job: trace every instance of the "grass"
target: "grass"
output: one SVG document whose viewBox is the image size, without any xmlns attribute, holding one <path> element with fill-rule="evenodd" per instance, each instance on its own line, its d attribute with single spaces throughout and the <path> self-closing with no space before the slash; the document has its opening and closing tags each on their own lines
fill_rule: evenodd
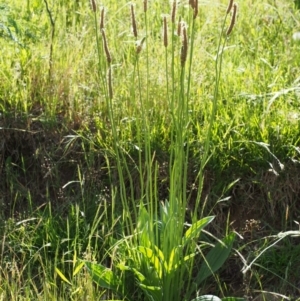
<svg viewBox="0 0 300 301">
<path fill-rule="evenodd" d="M 299 297 L 298 273 L 290 267 L 297 265 L 297 237 L 286 237 L 270 248 L 279 231 L 298 230 L 293 221 L 299 219 L 299 207 L 297 203 L 299 160 L 299 77 L 298 72 L 299 44 L 291 38 L 299 26 L 297 19 L 299 14 L 292 1 L 265 1 L 256 4 L 249 0 L 239 3 L 238 19 L 232 33 L 226 41 L 222 33 L 227 1 L 201 2 L 197 18 L 193 19 L 193 11 L 186 2 L 179 4 L 174 25 L 168 14 L 168 46 L 164 46 L 163 15 L 172 13 L 169 2 L 150 1 L 146 13 L 140 3 L 133 6 L 137 23 L 137 36 L 132 31 L 130 4 L 126 1 L 105 3 L 105 34 L 112 60 L 108 61 L 99 25 L 100 9 L 94 14 L 88 1 L 23 2 L 13 0 L 0 5 L 0 40 L 2 52 L 0 60 L 0 146 L 1 150 L 0 163 L 1 249 L 0 300 L 111 300 L 120 298 L 161 300 L 156 291 L 163 292 L 164 300 L 189 300 L 203 294 L 251 296 L 260 291 L 270 291 L 291 298 Z M 223 250 L 220 274 L 210 260 L 209 249 L 216 250 L 229 238 L 233 229 L 244 237 L 236 241 L 228 263 L 223 264 L 227 253 Z M 182 40 L 176 33 L 179 15 L 186 22 L 189 40 L 186 64 L 181 63 Z M 93 283 L 89 270 L 96 272 L 105 267 L 106 282 Z M 199 221 L 217 215 L 206 230 L 199 228 Z M 256 259 L 248 272 L 242 275 L 243 257 L 249 263 Z M 202 281 L 207 266 L 208 262 L 213 275 Z M 112 72 L 112 94 L 109 90 L 108 72 Z M 225 23 L 226 29 L 230 20 L 229 15 Z"/>
</svg>

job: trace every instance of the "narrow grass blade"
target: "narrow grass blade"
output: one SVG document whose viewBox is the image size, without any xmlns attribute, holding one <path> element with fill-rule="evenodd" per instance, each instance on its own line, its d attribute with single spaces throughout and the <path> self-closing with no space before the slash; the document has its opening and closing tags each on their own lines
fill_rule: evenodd
<svg viewBox="0 0 300 301">
<path fill-rule="evenodd" d="M 75 269 L 73 272 L 73 276 L 74 276 L 81 270 L 85 263 L 83 262 L 81 262 Z"/>
<path fill-rule="evenodd" d="M 55 270 L 57 274 L 58 274 L 61 279 L 70 285 L 73 285 L 71 283 L 64 275 L 56 266 L 55 269 Z"/>
</svg>

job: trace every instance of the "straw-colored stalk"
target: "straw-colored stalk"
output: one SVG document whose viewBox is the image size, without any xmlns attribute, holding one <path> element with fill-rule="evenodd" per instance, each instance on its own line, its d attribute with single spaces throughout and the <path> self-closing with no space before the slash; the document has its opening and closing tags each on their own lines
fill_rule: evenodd
<svg viewBox="0 0 300 301">
<path fill-rule="evenodd" d="M 102 29 L 101 34 L 102 32 L 102 37 L 104 49 L 107 61 L 109 65 L 111 64 L 112 60 L 112 59 L 109 49 L 107 41 L 106 36 L 104 29 Z"/>
<path fill-rule="evenodd" d="M 182 26 L 182 39 L 181 56 L 181 65 L 183 68 L 185 64 L 187 59 L 188 47 L 187 31 L 187 27 L 186 23 L 183 23 Z"/>
<path fill-rule="evenodd" d="M 198 13 L 198 0 L 194 0 L 194 6 L 193 11 L 194 9 L 194 14 L 193 15 L 194 19 L 197 17 Z"/>
<path fill-rule="evenodd" d="M 229 14 L 232 8 L 233 4 L 233 1 L 235 0 L 229 0 L 228 6 L 226 12 L 226 14 Z"/>
<path fill-rule="evenodd" d="M 138 36 L 137 30 L 137 26 L 136 21 L 134 7 L 132 3 L 130 7 L 131 9 L 131 14 L 132 30 L 133 34 L 136 39 Z"/>
<path fill-rule="evenodd" d="M 168 43 L 168 35 L 167 24 L 167 20 L 166 16 L 164 16 L 163 21 L 163 37 L 164 45 L 167 49 Z"/>
<path fill-rule="evenodd" d="M 180 15 L 177 27 L 177 35 L 180 36 L 181 36 L 182 24 L 181 17 Z"/>
<path fill-rule="evenodd" d="M 174 25 L 175 21 L 176 15 L 177 6 L 177 2 L 178 1 L 174 0 L 172 6 L 171 17 L 171 21 Z"/>
<path fill-rule="evenodd" d="M 232 10 L 232 14 L 230 24 L 226 32 L 226 35 L 229 36 L 232 31 L 234 26 L 236 22 L 237 12 L 237 4 L 235 3 L 234 2 Z"/>
<path fill-rule="evenodd" d="M 144 3 L 144 13 L 146 13 L 148 8 L 148 0 L 144 0 L 143 5 Z"/>
<path fill-rule="evenodd" d="M 110 65 L 108 71 L 108 76 L 107 80 L 108 82 L 108 88 L 109 98 L 111 99 L 113 98 L 113 94 L 112 79 L 112 69 Z"/>
<path fill-rule="evenodd" d="M 101 32 L 103 28 L 104 30 L 104 24 L 105 10 L 103 6 L 101 10 L 100 23 L 100 30 Z"/>
<path fill-rule="evenodd" d="M 95 0 L 91 0 L 90 3 L 91 3 L 91 7 L 94 13 L 95 12 L 97 11 L 97 8 Z"/>
</svg>

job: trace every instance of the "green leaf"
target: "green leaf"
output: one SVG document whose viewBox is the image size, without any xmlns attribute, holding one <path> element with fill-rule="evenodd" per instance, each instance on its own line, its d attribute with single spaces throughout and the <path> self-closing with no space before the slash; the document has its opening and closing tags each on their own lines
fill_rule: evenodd
<svg viewBox="0 0 300 301">
<path fill-rule="evenodd" d="M 141 282 L 145 281 L 146 277 L 140 272 L 136 269 L 125 265 L 121 263 L 120 262 L 117 266 L 117 268 L 118 268 L 122 271 L 132 271 L 138 279 Z"/>
<path fill-rule="evenodd" d="M 193 258 L 198 254 L 196 253 L 192 253 L 184 257 L 184 261 L 187 261 Z"/>
<path fill-rule="evenodd" d="M 93 281 L 97 283 L 100 287 L 112 290 L 119 293 L 119 288 L 121 284 L 121 283 L 118 278 L 113 272 L 113 271 L 109 269 L 102 265 L 89 262 L 85 262 L 85 265 L 92 277 Z"/>
<path fill-rule="evenodd" d="M 205 217 L 191 225 L 191 226 L 185 233 L 183 239 L 183 246 L 184 246 L 191 240 L 198 237 L 200 234 L 201 230 L 211 222 L 214 218 L 214 216 L 207 216 L 209 217 Z"/>
<path fill-rule="evenodd" d="M 60 276 L 61 279 L 70 285 L 72 285 L 71 282 L 68 281 L 68 280 L 60 270 L 56 267 L 55 268 L 56 273 Z"/>
<path fill-rule="evenodd" d="M 151 291 L 161 291 L 161 288 L 156 286 L 153 286 L 145 285 L 141 283 L 139 284 L 140 286 L 141 287 Z"/>
<path fill-rule="evenodd" d="M 235 235 L 236 234 L 232 233 L 227 236 L 220 242 L 215 245 L 209 252 L 206 257 L 205 260 L 201 266 L 196 278 L 196 284 L 198 285 L 209 276 L 220 268 L 224 263 L 228 257 L 231 251 L 233 243 L 235 238 Z"/>
<path fill-rule="evenodd" d="M 81 262 L 75 269 L 73 272 L 73 276 L 74 276 L 81 270 L 84 265 L 84 262 Z"/>
<path fill-rule="evenodd" d="M 162 288 L 157 286 L 152 286 L 146 285 L 139 283 L 139 285 L 143 291 L 144 291 L 147 296 L 147 298 L 146 300 L 160 301 L 163 300 Z"/>
<path fill-rule="evenodd" d="M 138 220 L 137 227 L 136 229 L 138 234 L 139 242 L 141 245 L 149 247 L 152 240 L 150 234 L 151 232 L 149 228 L 151 222 L 150 221 L 150 216 L 148 212 L 144 207 L 143 204 L 141 204 L 138 216 Z"/>
<path fill-rule="evenodd" d="M 154 244 L 154 248 L 158 257 L 159 257 L 162 262 L 164 262 L 165 261 L 163 252 L 155 245 Z"/>
<path fill-rule="evenodd" d="M 162 267 L 161 263 L 159 259 L 150 248 L 142 247 L 144 246 L 140 246 L 136 249 L 138 249 L 138 251 L 145 255 L 150 261 L 150 262 L 154 267 L 160 279 L 162 278 Z"/>
<path fill-rule="evenodd" d="M 166 265 L 165 266 L 168 273 L 170 273 L 172 271 L 174 262 L 175 254 L 176 252 L 176 248 L 173 248 L 169 257 L 169 263 Z M 174 267 L 175 269 L 177 268 L 177 264 L 176 263 Z"/>
</svg>

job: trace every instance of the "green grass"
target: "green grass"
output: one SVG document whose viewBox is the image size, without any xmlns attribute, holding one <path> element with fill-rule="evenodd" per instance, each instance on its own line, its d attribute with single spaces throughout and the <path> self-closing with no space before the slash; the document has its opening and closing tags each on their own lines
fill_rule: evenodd
<svg viewBox="0 0 300 301">
<path fill-rule="evenodd" d="M 88 1 L 24 1 L 10 0 L 0 5 L 0 175 L 0 230 L 1 236 L 0 300 L 116 300 L 120 299 L 187 300 L 206 294 L 229 296 L 255 295 L 255 290 L 272 291 L 290 297 L 299 297 L 298 275 L 291 267 L 297 265 L 297 238 L 287 237 L 257 257 L 264 250 L 274 242 L 274 235 L 280 231 L 298 230 L 292 220 L 299 220 L 298 190 L 299 154 L 299 43 L 291 38 L 298 29 L 299 12 L 292 1 L 239 1 L 238 20 L 228 40 L 222 33 L 227 1 L 200 1 L 198 18 L 193 19 L 193 12 L 186 1 L 179 4 L 175 24 L 170 20 L 171 6 L 168 1 L 151 1 L 145 14 L 142 3 L 135 3 L 138 36 L 134 37 L 131 28 L 130 3 L 124 0 L 105 2 L 105 33 L 113 62 L 107 62 L 99 25 L 100 9 L 94 14 Z M 220 265 L 210 261 L 209 249 L 220 251 L 222 238 L 231 250 L 230 232 L 234 229 L 244 236 L 244 240 L 236 239 L 230 260 L 238 269 L 236 278 L 229 282 L 221 276 L 230 271 L 230 265 L 223 264 L 228 252 L 222 251 Z M 189 46 L 187 60 L 184 66 L 180 62 L 182 40 L 176 33 L 179 15 L 188 25 Z M 97 277 L 95 284 L 88 270 L 100 271 L 101 267 L 109 268 L 100 277 L 107 276 L 105 286 Z M 202 232 L 199 227 L 199 220 L 215 214 L 215 220 Z M 166 13 L 168 24 L 168 47 L 163 45 L 163 17 Z M 240 284 L 243 257 L 248 263 L 256 259 Z M 107 78 L 109 68 L 112 73 L 113 98 L 109 93 Z M 248 224 L 252 218 L 262 222 L 262 229 Z M 136 48 L 143 40 L 143 47 L 137 55 Z M 229 15 L 225 23 L 226 29 L 230 20 Z M 220 275 L 215 272 L 222 265 Z M 212 271 L 207 272 L 207 261 Z"/>
</svg>

